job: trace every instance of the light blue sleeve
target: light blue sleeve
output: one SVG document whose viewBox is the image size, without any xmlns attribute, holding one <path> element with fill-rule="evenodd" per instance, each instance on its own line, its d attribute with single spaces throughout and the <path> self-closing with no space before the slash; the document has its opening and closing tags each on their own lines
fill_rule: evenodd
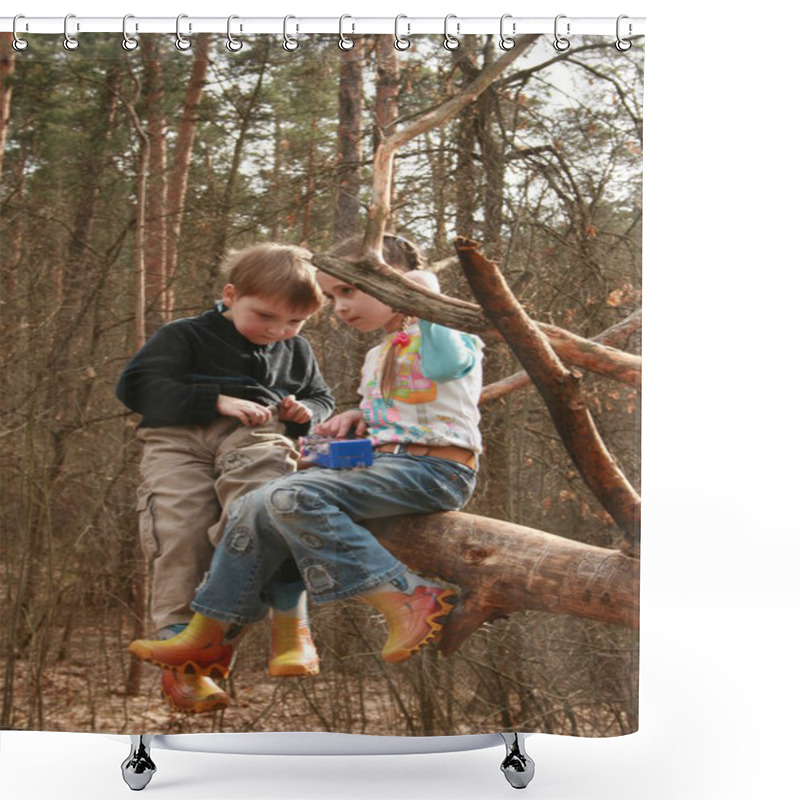
<svg viewBox="0 0 800 800">
<path fill-rule="evenodd" d="M 430 380 L 442 383 L 465 377 L 473 369 L 478 357 L 475 342 L 470 335 L 424 320 L 420 320 L 421 343 L 420 347 L 421 369 L 424 376 Z"/>
</svg>

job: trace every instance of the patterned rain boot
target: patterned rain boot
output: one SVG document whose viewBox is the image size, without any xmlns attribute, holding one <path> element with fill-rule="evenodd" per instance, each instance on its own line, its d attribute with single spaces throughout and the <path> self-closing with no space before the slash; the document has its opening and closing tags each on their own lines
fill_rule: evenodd
<svg viewBox="0 0 800 800">
<path fill-rule="evenodd" d="M 184 713 L 197 714 L 208 713 L 228 707 L 231 703 L 231 697 L 209 677 L 177 673 L 170 670 L 162 670 L 161 693 L 163 698 L 173 710 Z"/>
<path fill-rule="evenodd" d="M 177 712 L 193 714 L 209 713 L 228 707 L 231 703 L 231 697 L 210 678 L 196 675 L 186 675 L 169 670 L 163 670 L 161 678 L 161 695 L 170 708 Z M 159 639 L 164 640 L 176 636 L 187 628 L 187 623 L 176 623 L 163 628 L 159 632 Z"/>
<path fill-rule="evenodd" d="M 271 642 L 268 666 L 269 675 L 275 677 L 316 675 L 320 671 L 318 655 L 310 634 L 305 586 L 301 581 L 296 583 L 275 585 L 270 592 L 270 612 Z"/>
<path fill-rule="evenodd" d="M 189 675 L 207 676 L 213 678 L 225 678 L 229 673 L 234 651 L 234 643 L 242 630 L 241 626 L 230 625 L 196 613 L 186 628 L 176 636 L 166 640 L 136 640 L 127 648 L 137 657 L 163 669 L 171 669 Z"/>
<path fill-rule="evenodd" d="M 382 660 L 392 664 L 400 663 L 427 645 L 438 639 L 442 629 L 442 621 L 453 610 L 455 593 L 450 590 L 428 582 L 408 572 L 406 576 L 413 576 L 413 584 L 400 591 L 394 582 L 360 596 L 359 599 L 378 609 L 383 615 L 388 627 L 388 638 L 382 650 Z"/>
</svg>

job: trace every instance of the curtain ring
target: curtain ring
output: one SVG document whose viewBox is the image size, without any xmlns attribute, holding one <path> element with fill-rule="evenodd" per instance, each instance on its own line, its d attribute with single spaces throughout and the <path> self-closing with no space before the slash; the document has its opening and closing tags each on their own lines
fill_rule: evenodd
<svg viewBox="0 0 800 800">
<path fill-rule="evenodd" d="M 407 19 L 407 15 L 398 15 L 395 19 L 395 33 L 394 48 L 400 51 L 406 51 L 411 45 L 410 39 L 399 36 L 399 21 L 402 19 Z M 410 35 L 410 24 L 407 24 L 408 28 L 408 32 Z"/>
<path fill-rule="evenodd" d="M 284 17 L 283 30 L 283 38 L 284 36 L 283 47 L 285 50 L 290 52 L 294 51 L 299 47 L 299 43 L 297 39 L 288 35 L 288 21 L 296 19 L 296 17 L 292 15 L 288 15 Z"/>
<path fill-rule="evenodd" d="M 632 46 L 632 42 L 628 39 L 621 36 L 621 21 L 629 19 L 626 15 L 621 15 L 617 18 L 616 25 L 616 48 L 621 52 L 627 52 Z M 632 27 L 631 23 L 628 23 L 628 36 L 630 36 L 632 32 Z"/>
<path fill-rule="evenodd" d="M 68 30 L 69 20 L 75 18 L 76 14 L 66 14 L 64 21 L 64 38 L 63 45 L 66 50 L 73 51 L 78 48 L 79 44 L 78 39 L 70 34 Z M 79 28 L 76 24 L 76 33 Z"/>
<path fill-rule="evenodd" d="M 127 31 L 127 22 L 129 19 L 136 18 L 131 14 L 127 14 L 123 17 L 122 26 L 122 40 L 121 45 L 123 49 L 129 52 L 136 50 L 139 45 L 138 39 L 129 35 Z"/>
<path fill-rule="evenodd" d="M 179 14 L 176 19 L 176 33 L 175 46 L 178 50 L 183 51 L 190 49 L 192 45 L 191 40 L 183 36 L 180 30 L 180 24 L 182 19 L 188 18 L 188 14 Z"/>
<path fill-rule="evenodd" d="M 554 31 L 555 38 L 552 45 L 560 52 L 564 52 L 568 50 L 571 44 L 569 40 L 565 37 L 560 36 L 558 29 L 560 20 L 568 18 L 563 14 L 555 16 Z M 570 23 L 567 21 L 567 34 L 570 34 Z"/>
<path fill-rule="evenodd" d="M 241 39 L 233 36 L 231 32 L 232 25 L 232 21 L 240 18 L 235 15 L 228 16 L 227 25 L 227 35 L 226 48 L 231 52 L 239 52 L 243 47 L 243 43 Z M 241 32 L 241 25 L 240 30 Z"/>
<path fill-rule="evenodd" d="M 456 14 L 449 14 L 445 16 L 444 25 L 444 34 L 443 47 L 450 51 L 456 50 L 460 45 L 460 41 L 455 37 L 450 35 L 448 31 L 448 23 L 450 19 L 457 18 Z M 460 32 L 460 23 L 457 23 L 456 28 L 456 33 Z"/>
<path fill-rule="evenodd" d="M 13 36 L 12 45 L 15 50 L 19 51 L 23 51 L 27 49 L 29 42 L 25 39 L 20 37 L 17 32 L 17 20 L 27 18 L 23 15 L 19 14 L 14 16 L 12 26 L 12 32 Z"/>
<path fill-rule="evenodd" d="M 345 36 L 343 32 L 344 19 L 352 19 L 351 15 L 345 14 L 339 18 L 339 39 L 338 46 L 343 51 L 348 51 L 352 49 L 355 44 L 354 40 Z M 354 24 L 351 27 L 354 32 Z"/>
<path fill-rule="evenodd" d="M 514 38 L 510 36 L 506 36 L 504 32 L 504 24 L 506 19 L 512 18 L 512 14 L 503 14 L 500 20 L 500 39 L 499 44 L 500 48 L 507 51 L 515 47 L 516 42 Z M 516 33 L 516 23 L 512 21 L 512 33 Z"/>
</svg>

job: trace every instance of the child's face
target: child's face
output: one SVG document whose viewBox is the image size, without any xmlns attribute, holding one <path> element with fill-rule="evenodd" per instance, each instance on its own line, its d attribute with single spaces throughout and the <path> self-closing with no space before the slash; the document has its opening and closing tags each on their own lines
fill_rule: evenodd
<svg viewBox="0 0 800 800">
<path fill-rule="evenodd" d="M 259 345 L 265 345 L 277 341 L 288 339 L 298 334 L 311 312 L 299 311 L 282 300 L 268 296 L 238 294 L 233 284 L 226 284 L 222 293 L 222 299 L 227 309 L 223 315 L 232 321 L 237 331 L 252 343 Z"/>
<path fill-rule="evenodd" d="M 403 314 L 395 311 L 389 306 L 349 284 L 325 273 L 318 272 L 316 278 L 325 296 L 332 301 L 334 312 L 341 320 L 362 333 L 368 333 L 383 328 L 389 332 L 399 328 Z"/>
</svg>

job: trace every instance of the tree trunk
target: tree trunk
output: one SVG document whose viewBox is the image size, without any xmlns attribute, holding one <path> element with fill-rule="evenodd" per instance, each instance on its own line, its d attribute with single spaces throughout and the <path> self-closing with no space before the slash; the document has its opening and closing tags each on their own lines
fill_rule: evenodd
<svg viewBox="0 0 800 800">
<path fill-rule="evenodd" d="M 144 113 L 149 144 L 149 177 L 145 211 L 144 257 L 145 261 L 145 302 L 146 308 L 145 333 L 148 337 L 167 320 L 167 300 L 166 227 L 165 217 L 167 197 L 167 143 L 164 98 L 163 68 L 158 40 L 150 37 L 142 37 L 143 75 L 143 93 Z"/>
<path fill-rule="evenodd" d="M 165 305 L 165 313 L 167 320 L 171 319 L 174 311 L 174 295 L 173 286 L 177 265 L 180 240 L 180 234 L 188 185 L 190 164 L 197 127 L 197 109 L 201 100 L 208 67 L 208 50 L 211 34 L 201 33 L 194 36 L 194 60 L 184 100 L 182 115 L 177 137 L 167 189 L 166 212 L 167 225 L 166 262 L 167 295 Z"/>
<path fill-rule="evenodd" d="M 578 617 L 634 628 L 638 626 L 639 586 L 639 561 L 618 551 L 593 546 L 508 522 L 457 512 L 446 512 L 371 521 L 366 525 L 388 550 L 416 571 L 440 578 L 461 588 L 461 600 L 446 622 L 439 648 L 446 654 L 452 653 L 483 623 L 524 609 Z"/>
<path fill-rule="evenodd" d="M 360 206 L 359 199 L 361 183 L 362 142 L 361 135 L 363 108 L 363 41 L 358 37 L 350 51 L 342 51 L 340 58 L 339 89 L 338 98 L 339 106 L 337 136 L 337 190 L 333 229 L 336 239 L 344 239 L 357 234 L 360 228 L 359 221 Z"/>
<path fill-rule="evenodd" d="M 0 179 L 2 178 L 3 166 L 3 157 L 10 118 L 12 91 L 12 86 L 9 80 L 15 71 L 16 61 L 16 51 L 12 48 L 13 35 L 9 32 L 0 32 Z"/>
<path fill-rule="evenodd" d="M 376 48 L 377 76 L 375 111 L 375 122 L 373 132 L 373 146 L 376 153 L 383 141 L 394 133 L 397 127 L 399 74 L 397 54 L 391 37 L 378 35 Z M 386 227 L 390 230 L 394 230 L 395 187 L 393 170 L 389 177 L 389 211 L 386 218 Z"/>
</svg>

